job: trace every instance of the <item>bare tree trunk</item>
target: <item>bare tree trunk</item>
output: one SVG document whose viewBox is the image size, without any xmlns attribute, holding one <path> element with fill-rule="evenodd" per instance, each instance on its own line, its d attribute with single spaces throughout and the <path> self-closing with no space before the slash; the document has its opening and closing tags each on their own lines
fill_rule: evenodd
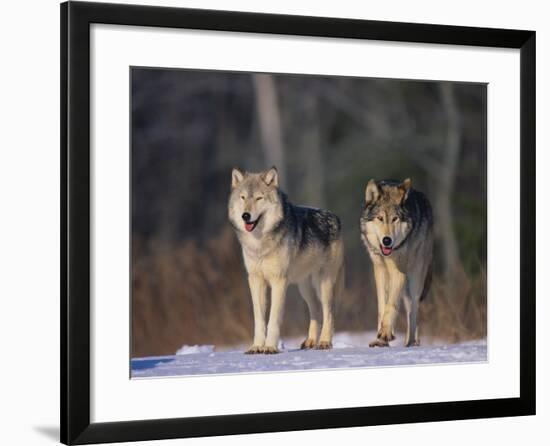
<svg viewBox="0 0 550 446">
<path fill-rule="evenodd" d="M 447 122 L 447 131 L 445 149 L 442 161 L 442 169 L 438 176 L 439 183 L 434 208 L 442 242 L 442 257 L 444 261 L 445 276 L 450 279 L 453 274 L 457 273 L 460 265 L 458 245 L 455 232 L 453 227 L 452 200 L 461 145 L 461 123 L 456 103 L 453 84 L 449 82 L 441 82 L 439 86 L 442 103 Z"/>
<path fill-rule="evenodd" d="M 312 93 L 303 97 L 302 110 L 303 114 L 299 121 L 303 123 L 303 129 L 301 136 L 301 147 L 302 153 L 307 157 L 303 157 L 301 167 L 304 171 L 303 181 L 300 187 L 306 203 L 322 208 L 325 208 L 325 194 L 324 185 L 325 175 L 321 147 L 321 140 L 318 109 L 319 105 L 316 95 Z"/>
<path fill-rule="evenodd" d="M 277 167 L 279 174 L 279 183 L 284 190 L 286 183 L 286 169 L 282 136 L 280 112 L 277 95 L 277 91 L 274 79 L 271 75 L 261 74 L 253 74 L 253 83 L 256 94 L 256 104 L 258 112 L 260 131 L 264 156 L 267 164 L 266 168 L 273 166 Z"/>
</svg>

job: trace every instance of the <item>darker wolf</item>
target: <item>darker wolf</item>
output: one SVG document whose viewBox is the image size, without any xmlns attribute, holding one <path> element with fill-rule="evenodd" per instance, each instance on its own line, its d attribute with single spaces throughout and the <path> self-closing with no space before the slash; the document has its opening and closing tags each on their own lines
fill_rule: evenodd
<svg viewBox="0 0 550 446">
<path fill-rule="evenodd" d="M 365 204 L 360 221 L 362 239 L 373 263 L 378 303 L 378 330 L 377 337 L 369 346 L 388 346 L 390 341 L 394 339 L 394 325 L 400 302 L 404 301 L 408 324 L 405 346 L 419 346 L 417 319 L 419 305 L 428 292 L 431 280 L 433 249 L 433 221 L 431 205 L 424 194 L 412 188 L 410 178 L 402 182 L 387 180 L 378 181 L 370 180 L 365 191 Z"/>
<path fill-rule="evenodd" d="M 293 283 L 297 284 L 301 294 L 308 306 L 310 317 L 308 336 L 301 345 L 301 349 L 331 349 L 334 326 L 334 296 L 342 291 L 344 277 L 343 246 L 340 219 L 334 214 L 325 210 L 293 205 L 279 188 L 278 173 L 275 167 L 260 173 L 248 173 L 234 168 L 232 172 L 232 187 L 228 207 L 229 219 L 240 241 L 253 303 L 254 323 L 254 342 L 246 353 L 277 353 L 287 286 Z M 271 304 L 268 324 L 266 323 L 267 297 L 267 288 L 271 288 Z"/>
</svg>

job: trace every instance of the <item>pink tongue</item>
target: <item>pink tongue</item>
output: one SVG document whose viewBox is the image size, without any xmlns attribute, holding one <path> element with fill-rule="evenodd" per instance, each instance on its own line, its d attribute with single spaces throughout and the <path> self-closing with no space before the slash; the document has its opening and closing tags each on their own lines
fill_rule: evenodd
<svg viewBox="0 0 550 446">
<path fill-rule="evenodd" d="M 245 223 L 245 229 L 249 232 L 253 230 L 254 228 L 254 223 Z"/>
<path fill-rule="evenodd" d="M 384 247 L 382 249 L 384 254 L 387 255 L 388 255 L 392 252 L 392 248 Z"/>
</svg>

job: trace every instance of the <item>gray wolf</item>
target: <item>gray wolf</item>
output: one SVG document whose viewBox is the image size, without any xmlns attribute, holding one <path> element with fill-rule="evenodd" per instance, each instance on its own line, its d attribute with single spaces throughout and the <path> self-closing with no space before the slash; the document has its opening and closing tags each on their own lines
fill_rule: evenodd
<svg viewBox="0 0 550 446">
<path fill-rule="evenodd" d="M 411 187 L 411 180 L 407 179 L 402 182 L 387 180 L 378 181 L 370 180 L 365 189 L 365 205 L 360 219 L 361 237 L 373 263 L 378 303 L 378 330 L 377 337 L 369 346 L 387 346 L 394 338 L 394 325 L 401 299 L 404 301 L 408 324 L 405 346 L 419 346 L 417 318 L 420 303 L 426 295 L 430 287 L 433 250 L 433 219 L 431 206 L 425 195 Z"/>
<path fill-rule="evenodd" d="M 254 337 L 253 344 L 246 353 L 277 353 L 286 294 L 288 285 L 297 283 L 301 295 L 307 303 L 310 317 L 308 334 L 300 348 L 331 349 L 334 328 L 334 296 L 342 291 L 344 277 L 343 248 L 340 219 L 329 211 L 302 206 L 293 205 L 279 188 L 278 170 L 274 167 L 261 173 L 248 173 L 234 168 L 232 172 L 232 184 L 228 207 L 229 219 L 240 242 L 252 298 L 254 319 Z M 271 289 L 271 304 L 268 324 L 266 322 L 267 288 Z"/>
</svg>

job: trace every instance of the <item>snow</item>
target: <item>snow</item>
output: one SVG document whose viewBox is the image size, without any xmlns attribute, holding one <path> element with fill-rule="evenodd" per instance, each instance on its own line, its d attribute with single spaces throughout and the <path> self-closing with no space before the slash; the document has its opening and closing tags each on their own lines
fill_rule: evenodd
<svg viewBox="0 0 550 446">
<path fill-rule="evenodd" d="M 201 353 L 212 353 L 214 350 L 214 345 L 193 345 L 191 346 L 187 345 L 183 345 L 178 351 L 177 349 L 176 355 L 185 355 Z"/>
<path fill-rule="evenodd" d="M 143 358 L 135 358 L 131 360 L 132 378 L 140 378 L 197 375 L 248 373 L 301 370 L 368 367 L 409 366 L 415 365 L 483 362 L 487 361 L 487 344 L 486 339 L 452 344 L 448 344 L 432 339 L 422 339 L 421 347 L 403 348 L 403 338 L 399 335 L 390 348 L 368 348 L 368 342 L 374 339 L 375 334 L 371 332 L 362 333 L 339 333 L 335 335 L 332 350 L 303 350 L 299 348 L 302 339 L 294 338 L 286 339 L 279 345 L 284 349 L 281 353 L 273 355 L 258 354 L 254 355 L 244 355 L 247 346 L 237 346 L 219 351 L 212 345 L 192 346 L 184 345 L 175 355 Z"/>
</svg>

